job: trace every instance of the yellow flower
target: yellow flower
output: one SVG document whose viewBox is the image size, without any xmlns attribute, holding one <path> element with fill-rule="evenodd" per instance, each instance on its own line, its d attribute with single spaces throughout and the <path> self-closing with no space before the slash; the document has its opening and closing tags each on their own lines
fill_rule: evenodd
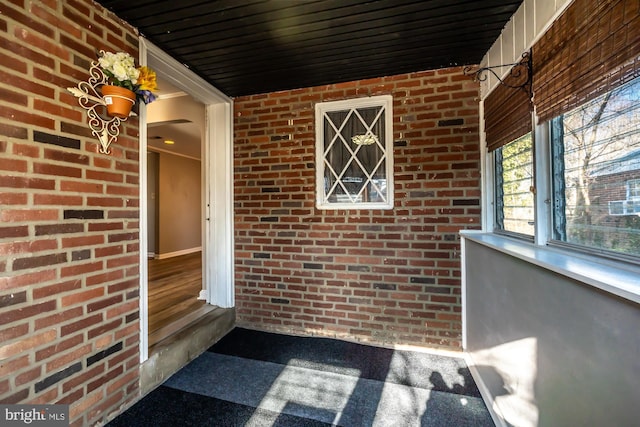
<svg viewBox="0 0 640 427">
<path fill-rule="evenodd" d="M 139 90 L 153 91 L 159 89 L 157 88 L 156 73 L 152 70 L 144 65 L 139 68 L 140 73 L 137 80 L 137 84 L 139 85 Z"/>
</svg>

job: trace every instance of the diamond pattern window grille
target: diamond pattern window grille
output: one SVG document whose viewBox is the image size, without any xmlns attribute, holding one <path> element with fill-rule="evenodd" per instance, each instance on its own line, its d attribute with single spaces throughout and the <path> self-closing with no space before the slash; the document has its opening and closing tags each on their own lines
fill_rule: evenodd
<svg viewBox="0 0 640 427">
<path fill-rule="evenodd" d="M 357 208 L 355 207 L 388 209 L 393 207 L 392 164 L 393 160 L 392 143 L 392 96 L 375 97 L 316 104 L 317 151 L 317 206 L 322 209 Z"/>
</svg>

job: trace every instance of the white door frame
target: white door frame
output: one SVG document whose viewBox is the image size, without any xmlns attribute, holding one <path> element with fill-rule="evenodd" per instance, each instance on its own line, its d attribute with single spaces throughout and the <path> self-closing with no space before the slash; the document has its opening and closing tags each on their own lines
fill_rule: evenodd
<svg viewBox="0 0 640 427">
<path fill-rule="evenodd" d="M 205 140 L 203 146 L 203 163 L 205 172 L 203 190 L 203 216 L 205 224 L 203 231 L 203 284 L 206 302 L 224 308 L 234 307 L 233 239 L 233 100 L 221 92 L 149 41 L 140 37 L 139 64 L 146 65 L 164 77 L 170 83 L 205 105 L 206 117 Z M 146 110 L 143 106 L 140 110 L 139 149 L 140 217 L 140 363 L 144 362 L 148 357 L 148 268 L 147 253 L 148 249 L 147 198 L 147 141 Z"/>
</svg>

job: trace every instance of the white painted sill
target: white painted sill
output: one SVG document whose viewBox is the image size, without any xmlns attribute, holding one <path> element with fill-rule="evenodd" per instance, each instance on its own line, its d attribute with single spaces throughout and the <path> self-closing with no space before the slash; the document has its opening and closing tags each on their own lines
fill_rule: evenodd
<svg viewBox="0 0 640 427">
<path fill-rule="evenodd" d="M 493 249 L 591 286 L 636 303 L 640 303 L 640 268 L 627 263 L 617 262 L 547 246 L 540 246 L 527 242 L 491 233 L 476 231 L 467 230 L 459 232 L 463 238 Z"/>
</svg>

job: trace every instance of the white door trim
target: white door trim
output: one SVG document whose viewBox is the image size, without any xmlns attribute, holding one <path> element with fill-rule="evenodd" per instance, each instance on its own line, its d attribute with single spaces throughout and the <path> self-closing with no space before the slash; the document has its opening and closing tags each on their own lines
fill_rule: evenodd
<svg viewBox="0 0 640 427">
<path fill-rule="evenodd" d="M 203 165 L 206 165 L 203 190 L 203 218 L 207 218 L 203 232 L 203 275 L 204 293 L 208 303 L 226 308 L 234 306 L 233 239 L 233 101 L 217 89 L 149 41 L 140 37 L 140 64 L 148 66 L 160 74 L 172 84 L 205 105 L 206 117 L 206 127 L 203 151 Z M 146 108 L 142 107 L 140 113 L 139 147 L 140 151 L 140 334 L 140 363 L 144 362 L 148 357 L 148 311 L 147 210 L 146 193 L 147 158 Z"/>
</svg>

